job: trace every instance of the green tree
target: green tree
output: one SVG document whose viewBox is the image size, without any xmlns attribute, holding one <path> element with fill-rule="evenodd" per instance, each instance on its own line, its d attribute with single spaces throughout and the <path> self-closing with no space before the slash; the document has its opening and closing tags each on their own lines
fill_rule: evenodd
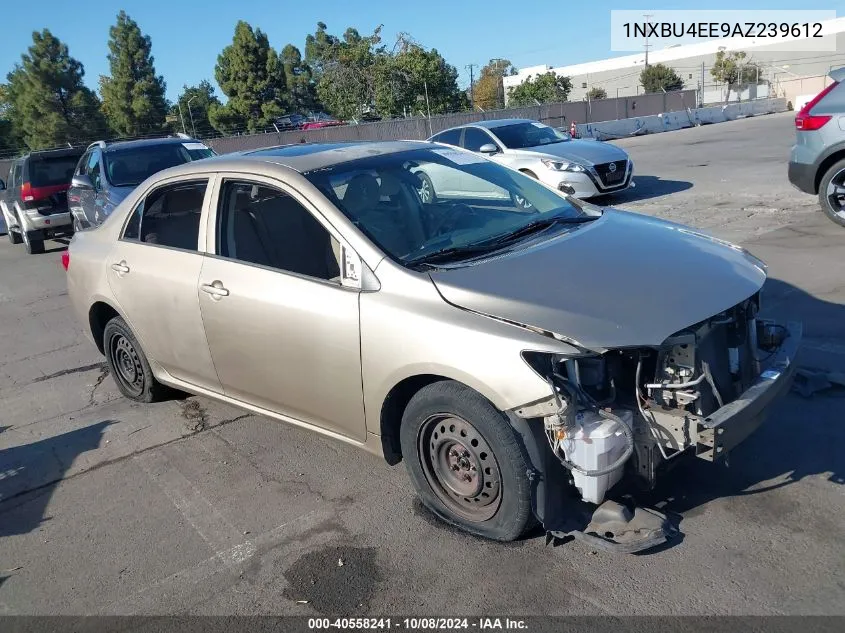
<svg viewBox="0 0 845 633">
<path fill-rule="evenodd" d="M 291 109 L 298 112 L 310 112 L 319 108 L 316 92 L 316 85 L 313 78 L 313 73 L 309 64 L 303 60 L 300 50 L 292 44 L 288 44 L 281 50 L 281 61 L 289 97 Z"/>
<path fill-rule="evenodd" d="M 386 115 L 396 115 L 415 112 L 426 112 L 429 107 L 432 114 L 438 114 L 463 110 L 468 107 L 468 100 L 457 84 L 458 73 L 454 66 L 449 65 L 436 49 L 427 50 L 417 44 L 413 43 L 402 46 L 400 50 L 393 55 L 384 57 L 377 66 L 376 81 L 376 105 L 379 112 Z M 426 91 L 429 99 L 426 105 Z"/>
<path fill-rule="evenodd" d="M 756 83 L 761 75 L 759 65 L 747 58 L 746 53 L 741 51 L 732 52 L 718 51 L 716 55 L 716 59 L 713 66 L 710 70 L 710 74 L 717 83 L 722 83 L 726 85 L 725 102 L 729 100 L 731 90 L 752 83 Z"/>
<path fill-rule="evenodd" d="M 535 105 L 539 103 L 550 103 L 566 101 L 572 87 L 570 77 L 560 76 L 551 71 L 543 74 L 539 74 L 510 89 L 508 93 L 508 104 L 515 107 Z"/>
<path fill-rule="evenodd" d="M 47 30 L 33 33 L 33 44 L 21 58 L 21 64 L 16 66 L 7 76 L 5 113 L 15 134 L 31 149 L 39 149 L 86 141 L 103 136 L 106 130 L 106 125 L 100 110 L 100 103 L 95 94 L 83 84 L 84 69 L 81 63 L 69 55 L 68 47 Z"/>
<path fill-rule="evenodd" d="M 585 94 L 589 100 L 596 100 L 607 99 L 608 97 L 606 90 L 602 87 L 594 86 Z"/>
<path fill-rule="evenodd" d="M 381 45 L 381 26 L 377 27 L 371 35 L 363 36 L 353 27 L 348 28 L 341 39 L 327 34 L 323 23 L 319 23 L 317 32 L 306 40 L 306 59 L 310 59 L 320 71 L 317 86 L 317 94 L 320 100 L 332 114 L 343 119 L 355 118 L 361 114 L 363 107 L 375 105 L 377 76 L 384 73 L 383 65 L 389 63 L 385 47 Z"/>
<path fill-rule="evenodd" d="M 517 71 L 508 59 L 493 58 L 481 70 L 479 76 L 473 87 L 473 97 L 475 105 L 485 110 L 503 108 L 505 92 L 502 79 L 504 76 L 515 75 Z"/>
<path fill-rule="evenodd" d="M 215 70 L 215 78 L 228 102 L 224 105 L 212 105 L 209 112 L 210 121 L 217 130 L 226 133 L 241 131 L 257 132 L 271 125 L 274 119 L 284 113 L 288 103 L 284 70 L 277 53 L 271 48 L 266 34 L 259 29 L 253 29 L 246 21 L 239 21 L 236 26 L 232 43 L 223 49 L 218 58 Z"/>
<path fill-rule="evenodd" d="M 220 105 L 220 101 L 214 93 L 214 86 L 207 80 L 202 80 L 197 86 L 183 86 L 183 91 L 179 96 L 176 103 L 171 106 L 168 118 L 171 122 L 169 126 L 172 132 L 186 132 L 200 137 L 207 136 L 213 131 L 209 118 L 209 110 Z"/>
<path fill-rule="evenodd" d="M 16 154 L 21 143 L 13 122 L 14 115 L 9 86 L 5 84 L 0 84 L 0 157 L 12 156 Z M 0 177 L 5 177 L 5 174 L 0 174 Z"/>
<path fill-rule="evenodd" d="M 646 93 L 667 92 L 679 90 L 683 89 L 683 81 L 672 68 L 663 64 L 655 64 L 645 67 L 640 74 L 640 81 Z"/>
<path fill-rule="evenodd" d="M 119 136 L 137 136 L 155 133 L 163 129 L 167 108 L 165 97 L 166 84 L 163 77 L 156 75 L 151 49 L 151 38 L 142 33 L 137 23 L 121 10 L 117 17 L 117 23 L 110 28 L 109 50 L 110 76 L 102 77 L 100 82 L 103 101 L 103 110 L 111 127 Z"/>
</svg>

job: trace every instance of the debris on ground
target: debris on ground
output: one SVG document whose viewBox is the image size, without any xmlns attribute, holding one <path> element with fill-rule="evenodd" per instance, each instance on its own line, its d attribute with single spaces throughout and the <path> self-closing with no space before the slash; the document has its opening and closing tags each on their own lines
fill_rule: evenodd
<svg viewBox="0 0 845 633">
<path fill-rule="evenodd" d="M 845 373 L 832 371 L 815 370 L 804 368 L 798 368 L 796 372 L 793 384 L 792 389 L 807 399 L 811 397 L 816 393 L 836 387 L 845 388 Z"/>
<path fill-rule="evenodd" d="M 208 416 L 206 411 L 198 401 L 189 399 L 180 403 L 182 409 L 181 416 L 185 419 L 188 430 L 195 432 L 201 431 L 205 428 Z"/>
<path fill-rule="evenodd" d="M 338 567 L 342 567 L 345 564 L 342 558 L 338 558 L 338 559 L 337 563 Z"/>
</svg>

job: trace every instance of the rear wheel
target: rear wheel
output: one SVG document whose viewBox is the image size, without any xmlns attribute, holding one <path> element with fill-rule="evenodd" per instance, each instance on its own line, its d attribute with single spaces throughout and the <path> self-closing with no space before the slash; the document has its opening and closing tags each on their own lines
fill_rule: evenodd
<svg viewBox="0 0 845 633">
<path fill-rule="evenodd" d="M 523 444 L 503 414 L 481 395 L 462 384 L 452 381 L 441 381 L 423 388 L 410 401 L 403 415 L 400 437 L 403 455 L 409 475 L 422 502 L 440 518 L 471 533 L 497 540 L 508 541 L 518 538 L 531 522 L 531 491 L 528 479 L 529 463 Z"/>
<path fill-rule="evenodd" d="M 20 244 L 23 240 L 20 234 L 8 228 L 8 238 L 11 244 L 16 245 Z"/>
<path fill-rule="evenodd" d="M 157 381 L 153 375 L 148 361 L 135 336 L 122 318 L 118 316 L 111 319 L 105 327 L 103 337 L 104 349 L 109 370 L 120 391 L 128 398 L 136 401 L 148 403 L 163 399 L 169 394 L 169 389 Z"/>
<path fill-rule="evenodd" d="M 845 159 L 839 161 L 830 167 L 821 180 L 819 188 L 819 201 L 822 209 L 827 216 L 833 221 L 841 226 L 845 226 Z"/>
<path fill-rule="evenodd" d="M 32 254 L 40 254 L 44 252 L 44 239 L 35 239 L 31 238 L 28 232 L 24 231 L 22 233 L 25 246 L 27 253 Z"/>
</svg>

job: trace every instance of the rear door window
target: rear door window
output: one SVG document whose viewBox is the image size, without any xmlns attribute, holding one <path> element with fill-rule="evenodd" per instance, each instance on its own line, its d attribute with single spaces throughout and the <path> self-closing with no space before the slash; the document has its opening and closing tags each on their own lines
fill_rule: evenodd
<svg viewBox="0 0 845 633">
<path fill-rule="evenodd" d="M 30 158 L 29 169 L 29 181 L 33 187 L 43 187 L 69 184 L 75 170 L 79 155 L 65 155 L 63 156 Z"/>
<path fill-rule="evenodd" d="M 208 183 L 207 179 L 176 183 L 157 188 L 148 194 L 143 201 L 138 204 L 124 230 L 123 239 L 172 248 L 194 251 L 198 250 L 199 227 L 203 203 Z"/>
</svg>

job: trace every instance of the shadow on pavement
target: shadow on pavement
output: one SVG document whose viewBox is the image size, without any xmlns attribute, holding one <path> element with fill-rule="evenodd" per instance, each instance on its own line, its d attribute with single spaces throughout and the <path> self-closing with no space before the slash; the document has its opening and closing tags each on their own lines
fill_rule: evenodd
<svg viewBox="0 0 845 633">
<path fill-rule="evenodd" d="M 618 193 L 599 196 L 589 201 L 605 206 L 617 207 L 626 203 L 667 195 L 687 190 L 693 187 L 693 183 L 688 181 L 668 180 L 653 176 L 639 176 L 634 174 L 635 187 Z"/>
<path fill-rule="evenodd" d="M 28 533 L 36 528 L 50 518 L 43 515 L 56 487 L 79 454 L 99 447 L 104 430 L 116 421 L 106 420 L 101 422 L 29 444 L 0 450 L 0 463 L 2 467 L 0 474 L 0 537 Z M 14 514 L 14 519 L 10 520 L 10 516 L 3 517 L 7 510 L 6 503 L 12 499 L 25 496 L 29 497 Z"/>
</svg>

